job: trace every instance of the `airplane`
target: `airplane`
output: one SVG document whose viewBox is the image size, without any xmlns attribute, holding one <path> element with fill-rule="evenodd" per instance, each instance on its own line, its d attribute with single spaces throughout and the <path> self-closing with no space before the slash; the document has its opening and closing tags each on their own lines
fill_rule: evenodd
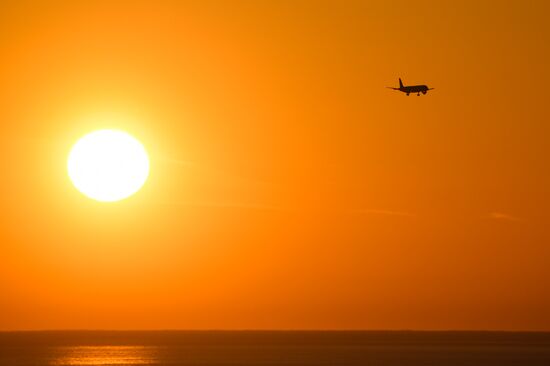
<svg viewBox="0 0 550 366">
<path fill-rule="evenodd" d="M 406 86 L 403 85 L 401 78 L 399 78 L 399 83 L 400 87 L 398 88 L 390 87 L 386 87 L 388 88 L 406 93 L 407 97 L 411 93 L 417 93 L 417 96 L 419 96 L 421 92 L 422 94 L 426 94 L 428 90 L 431 90 L 435 88 L 430 88 L 426 85 L 422 85 Z"/>
</svg>

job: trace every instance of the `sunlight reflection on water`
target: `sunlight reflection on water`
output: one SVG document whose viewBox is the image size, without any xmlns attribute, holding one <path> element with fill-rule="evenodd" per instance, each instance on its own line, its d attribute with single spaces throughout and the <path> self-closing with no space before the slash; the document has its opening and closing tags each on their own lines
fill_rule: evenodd
<svg viewBox="0 0 550 366">
<path fill-rule="evenodd" d="M 155 364 L 156 359 L 154 347 L 138 346 L 80 346 L 78 347 L 67 347 L 60 350 L 60 355 L 50 362 L 50 365 L 60 366 L 65 365 L 135 365 Z"/>
<path fill-rule="evenodd" d="M 550 365 L 550 333 L 480 332 L 241 332 L 103 332 L 0 332 L 0 366 L 95 366 L 176 365 L 199 366 L 361 366 L 369 365 L 386 366 L 407 366 L 430 365 L 453 366 L 546 366 Z"/>
</svg>

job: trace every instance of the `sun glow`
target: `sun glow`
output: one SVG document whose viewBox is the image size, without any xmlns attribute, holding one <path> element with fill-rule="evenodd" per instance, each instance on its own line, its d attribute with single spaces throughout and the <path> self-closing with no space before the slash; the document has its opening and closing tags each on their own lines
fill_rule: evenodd
<svg viewBox="0 0 550 366">
<path fill-rule="evenodd" d="M 125 132 L 116 130 L 99 130 L 86 135 L 76 142 L 70 153 L 68 160 L 68 174 L 75 187 L 82 193 L 88 197 L 103 202 L 111 202 L 121 200 L 134 194 L 143 186 L 149 174 L 149 160 L 146 150 L 139 141 Z"/>
</svg>

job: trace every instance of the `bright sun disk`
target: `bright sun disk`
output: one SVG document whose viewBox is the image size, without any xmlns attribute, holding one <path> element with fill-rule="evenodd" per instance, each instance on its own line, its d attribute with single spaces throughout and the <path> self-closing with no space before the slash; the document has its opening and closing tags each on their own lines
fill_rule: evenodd
<svg viewBox="0 0 550 366">
<path fill-rule="evenodd" d="M 68 174 L 75 187 L 82 193 L 88 197 L 99 201 L 108 202 L 117 201 L 128 197 L 137 192 L 144 184 L 149 174 L 149 160 L 146 150 L 138 140 L 123 131 L 113 130 L 100 130 L 88 134 L 83 137 L 73 146 L 68 159 Z"/>
</svg>

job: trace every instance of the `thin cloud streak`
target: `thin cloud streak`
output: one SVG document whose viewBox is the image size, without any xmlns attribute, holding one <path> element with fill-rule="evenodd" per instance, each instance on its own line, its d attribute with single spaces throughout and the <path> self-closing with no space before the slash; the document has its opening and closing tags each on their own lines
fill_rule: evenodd
<svg viewBox="0 0 550 366">
<path fill-rule="evenodd" d="M 233 182 L 236 184 L 242 184 L 258 186 L 275 186 L 275 184 L 264 180 L 246 177 L 215 167 L 197 163 L 192 161 L 169 158 L 162 158 L 165 163 L 177 165 L 181 167 L 191 168 L 197 173 L 199 178 L 205 179 L 218 180 L 218 178 L 223 177 L 224 181 L 229 182 Z"/>
<path fill-rule="evenodd" d="M 357 209 L 355 210 L 351 210 L 352 213 L 359 214 L 381 215 L 388 216 L 414 217 L 416 217 L 416 215 L 408 212 L 396 211 L 389 210 L 373 209 Z"/>
<path fill-rule="evenodd" d="M 205 207 L 220 208 L 237 208 L 257 210 L 274 211 L 286 211 L 286 209 L 277 206 L 258 204 L 253 204 L 231 203 L 206 203 L 181 203 L 182 205 L 195 206 Z"/>
<path fill-rule="evenodd" d="M 170 206 L 180 206 L 199 207 L 222 208 L 237 208 L 257 210 L 274 211 L 288 211 L 288 209 L 281 207 L 271 205 L 255 204 L 233 203 L 229 202 L 225 203 L 205 202 L 180 202 L 176 201 L 174 202 L 151 202 L 154 204 Z"/>
<path fill-rule="evenodd" d="M 524 219 L 513 216 L 505 213 L 499 212 L 492 212 L 489 214 L 489 218 L 491 219 L 505 221 L 512 221 L 516 222 L 521 221 L 525 221 Z"/>
<path fill-rule="evenodd" d="M 187 206 L 221 208 L 236 208 L 271 211 L 304 211 L 308 208 L 302 207 L 303 208 L 296 207 L 292 208 L 260 204 L 227 203 L 205 202 L 179 202 L 154 202 L 157 204 L 164 205 Z M 205 172 L 211 173 L 245 183 L 268 185 L 272 186 L 272 184 L 264 181 L 253 180 L 235 176 L 227 172 L 212 168 L 199 165 L 191 161 L 171 158 L 163 158 L 166 162 L 181 166 L 190 167 Z M 393 216 L 400 217 L 416 217 L 416 215 L 408 212 L 377 209 L 353 209 L 346 211 L 354 214 L 365 215 Z"/>
<path fill-rule="evenodd" d="M 154 204 L 172 206 L 206 207 L 215 208 L 235 208 L 270 211 L 282 211 L 293 212 L 308 211 L 307 207 L 285 207 L 266 204 L 253 204 L 230 202 L 194 202 L 188 201 L 160 202 L 157 201 L 149 203 Z M 347 212 L 355 214 L 387 216 L 406 217 L 417 217 L 416 215 L 411 213 L 398 211 L 371 209 L 356 209 L 354 210 L 348 210 Z"/>
</svg>

